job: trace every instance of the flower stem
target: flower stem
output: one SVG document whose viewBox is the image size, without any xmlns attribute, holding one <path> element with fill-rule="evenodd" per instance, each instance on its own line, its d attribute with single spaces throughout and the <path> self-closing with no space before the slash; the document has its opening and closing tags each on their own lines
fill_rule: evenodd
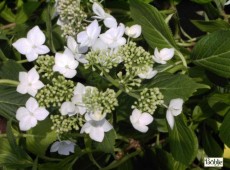
<svg viewBox="0 0 230 170">
<path fill-rule="evenodd" d="M 180 51 L 176 50 L 176 55 L 179 56 L 179 57 L 181 60 L 185 68 L 186 67 L 187 69 L 187 63 L 185 58 Z"/>
<path fill-rule="evenodd" d="M 20 83 L 18 81 L 6 79 L 0 79 L 0 84 L 3 84 L 16 86 Z"/>
<path fill-rule="evenodd" d="M 26 60 L 21 60 L 17 61 L 17 63 L 22 64 L 23 63 L 27 63 L 29 61 L 25 59 Z"/>
</svg>

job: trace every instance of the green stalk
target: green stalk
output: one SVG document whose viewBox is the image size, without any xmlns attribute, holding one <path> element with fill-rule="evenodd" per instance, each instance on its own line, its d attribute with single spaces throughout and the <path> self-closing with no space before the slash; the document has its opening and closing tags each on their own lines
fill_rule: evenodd
<svg viewBox="0 0 230 170">
<path fill-rule="evenodd" d="M 0 84 L 3 84 L 16 86 L 20 83 L 18 81 L 7 79 L 0 79 Z"/>
</svg>

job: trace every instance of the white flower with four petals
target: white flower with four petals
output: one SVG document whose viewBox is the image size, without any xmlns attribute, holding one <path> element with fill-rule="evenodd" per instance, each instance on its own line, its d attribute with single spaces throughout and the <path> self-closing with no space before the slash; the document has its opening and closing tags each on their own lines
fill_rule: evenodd
<svg viewBox="0 0 230 170">
<path fill-rule="evenodd" d="M 37 125 L 37 121 L 41 121 L 45 119 L 48 116 L 49 112 L 43 107 L 39 107 L 38 102 L 32 97 L 30 97 L 26 103 L 26 107 L 20 107 L 16 112 L 16 119 L 19 120 L 19 126 L 22 131 L 26 131 L 36 126 Z"/>
<path fill-rule="evenodd" d="M 39 75 L 35 68 L 32 68 L 28 73 L 24 72 L 19 72 L 19 80 L 20 82 L 18 86 L 17 87 L 16 91 L 22 94 L 26 94 L 27 93 L 31 95 L 31 96 L 35 96 L 37 94 L 38 90 L 42 88 L 43 86 L 44 88 L 44 84 L 39 80 Z"/>
<path fill-rule="evenodd" d="M 45 43 L 45 36 L 43 32 L 42 32 L 38 26 L 34 26 L 27 34 L 27 38 L 21 38 L 17 40 L 17 41 L 12 44 L 14 48 L 16 48 L 18 52 L 26 56 L 27 60 L 30 62 L 36 60 L 40 54 L 45 54 L 49 52 L 50 51 L 48 47 L 46 45 L 42 45 Z"/>
<path fill-rule="evenodd" d="M 148 113 L 144 112 L 143 114 L 140 110 L 137 109 L 134 109 L 131 116 L 130 115 L 130 120 L 134 128 L 139 131 L 143 133 L 147 132 L 148 130 L 147 124 L 148 125 L 154 120 L 152 116 Z"/>
</svg>

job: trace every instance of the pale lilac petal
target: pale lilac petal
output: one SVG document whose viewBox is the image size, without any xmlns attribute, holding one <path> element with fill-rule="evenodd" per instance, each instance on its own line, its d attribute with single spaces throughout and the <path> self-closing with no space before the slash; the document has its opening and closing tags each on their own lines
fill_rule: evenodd
<svg viewBox="0 0 230 170">
<path fill-rule="evenodd" d="M 77 34 L 77 42 L 81 44 L 81 46 L 87 46 L 88 38 L 87 32 L 85 31 L 83 31 Z"/>
<path fill-rule="evenodd" d="M 104 131 L 102 127 L 95 127 L 93 128 L 92 128 L 89 134 L 90 138 L 98 142 L 102 142 L 104 138 Z"/>
<path fill-rule="evenodd" d="M 32 85 L 34 89 L 40 89 L 44 87 L 45 85 L 40 81 L 38 81 L 32 84 Z"/>
<path fill-rule="evenodd" d="M 35 113 L 33 114 L 36 119 L 40 121 L 44 120 L 49 114 L 49 112 L 44 108 L 41 107 L 37 109 L 33 112 Z"/>
<path fill-rule="evenodd" d="M 87 35 L 92 39 L 96 39 L 99 35 L 101 30 L 101 27 L 99 27 L 98 22 L 99 21 L 95 20 L 86 28 Z"/>
<path fill-rule="evenodd" d="M 32 48 L 32 44 L 25 38 L 21 38 L 19 39 L 15 42 L 12 44 L 14 48 L 16 48 L 17 51 L 22 54 L 25 55 L 31 52 Z"/>
<path fill-rule="evenodd" d="M 76 113 L 75 109 L 75 105 L 71 102 L 67 102 L 69 101 L 62 103 L 61 107 L 59 111 L 60 111 L 62 115 L 72 115 Z"/>
<path fill-rule="evenodd" d="M 80 46 L 78 49 L 79 53 L 82 53 L 80 54 L 85 53 L 88 51 L 88 47 L 86 46 Z"/>
<path fill-rule="evenodd" d="M 42 46 L 36 46 L 38 47 L 34 48 L 34 51 L 38 54 L 46 54 L 51 51 L 49 49 L 46 45 L 40 45 Z"/>
<path fill-rule="evenodd" d="M 79 94 L 84 94 L 86 92 L 85 87 L 83 84 L 79 83 L 78 82 L 74 89 L 74 95 Z"/>
<path fill-rule="evenodd" d="M 84 133 L 84 132 L 88 134 L 88 132 L 89 134 L 92 128 L 91 124 L 88 122 L 86 122 L 82 127 L 80 133 Z"/>
<path fill-rule="evenodd" d="M 38 103 L 35 98 L 31 97 L 27 100 L 26 105 L 26 107 L 29 111 L 33 113 L 39 106 Z"/>
<path fill-rule="evenodd" d="M 24 107 L 20 107 L 16 112 L 16 119 L 20 121 L 21 120 L 23 120 L 26 116 L 30 115 L 30 112 Z"/>
<path fill-rule="evenodd" d="M 45 40 L 45 36 L 43 32 L 42 32 L 38 26 L 33 27 L 27 34 L 27 37 L 29 41 L 33 43 L 33 44 L 37 46 L 42 46 L 40 45 L 44 44 Z"/>
<path fill-rule="evenodd" d="M 72 52 L 76 52 L 76 50 L 78 47 L 78 46 L 74 38 L 70 36 L 68 36 L 67 41 L 67 46 Z"/>
<path fill-rule="evenodd" d="M 112 16 L 108 16 L 110 17 L 106 17 L 104 20 L 104 23 L 107 28 L 117 27 L 117 23 L 116 19 Z"/>
<path fill-rule="evenodd" d="M 105 11 L 104 10 L 98 3 L 94 2 L 92 7 L 93 11 L 98 17 L 98 18 L 103 19 L 105 16 Z"/>
<path fill-rule="evenodd" d="M 61 142 L 57 141 L 53 143 L 50 149 L 50 152 L 57 152 L 59 148 L 60 143 Z"/>
<path fill-rule="evenodd" d="M 171 129 L 173 129 L 174 123 L 175 119 L 174 121 L 174 116 L 172 114 L 170 110 L 167 110 L 166 114 L 166 118 L 169 125 Z"/>
</svg>

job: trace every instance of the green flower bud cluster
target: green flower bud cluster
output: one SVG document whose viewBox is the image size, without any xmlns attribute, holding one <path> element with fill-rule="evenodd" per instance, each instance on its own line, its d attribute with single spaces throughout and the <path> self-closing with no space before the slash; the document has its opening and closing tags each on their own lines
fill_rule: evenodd
<svg viewBox="0 0 230 170">
<path fill-rule="evenodd" d="M 83 97 L 83 102 L 86 106 L 87 110 L 90 112 L 95 112 L 100 111 L 102 114 L 107 113 L 111 113 L 115 108 L 115 106 L 118 106 L 118 102 L 116 97 L 116 93 L 112 89 L 108 89 L 104 92 L 99 92 L 99 90 L 98 89 L 94 87 L 89 87 L 91 88 L 87 88 L 86 91 L 85 95 Z"/>
<path fill-rule="evenodd" d="M 152 57 L 150 53 L 146 51 L 141 47 L 137 47 L 136 43 L 134 43 L 132 41 L 120 48 L 119 52 L 123 58 L 125 69 L 126 67 L 126 74 L 129 75 L 136 75 L 147 70 L 147 68 L 152 67 L 153 63 L 154 63 Z"/>
<path fill-rule="evenodd" d="M 55 63 L 55 60 L 53 56 L 46 55 L 42 55 L 41 57 L 40 55 L 36 61 L 36 63 L 35 67 L 37 71 L 41 76 L 43 78 L 45 78 L 49 80 L 53 77 L 54 73 L 53 71 L 53 67 Z"/>
<path fill-rule="evenodd" d="M 86 13 L 80 8 L 80 0 L 59 0 L 57 4 L 57 12 L 59 13 L 61 22 L 63 22 L 62 26 L 61 24 L 61 28 L 63 31 L 63 36 L 76 36 L 76 35 L 80 30 L 84 29 L 83 23 L 82 23 L 84 19 L 88 18 L 87 17 Z"/>
<path fill-rule="evenodd" d="M 139 78 L 135 78 L 132 76 L 122 75 L 122 72 L 119 72 L 117 75 L 119 79 L 119 84 L 121 89 L 125 90 L 126 92 L 130 92 L 133 88 L 134 87 L 140 87 L 142 80 Z"/>
<path fill-rule="evenodd" d="M 89 51 L 91 52 L 87 53 L 86 58 L 89 62 L 85 64 L 85 68 L 88 69 L 90 67 L 94 68 L 95 65 L 99 65 L 101 67 L 107 72 L 109 72 L 112 68 L 117 66 L 121 61 L 121 58 L 118 53 L 114 53 L 109 51 L 101 50 L 102 51 L 98 50 L 94 51 Z"/>
<path fill-rule="evenodd" d="M 74 82 L 70 80 L 66 80 L 63 76 L 59 75 L 57 78 L 53 78 L 51 82 L 51 84 L 48 84 L 39 91 L 36 96 L 35 96 L 40 106 L 45 106 L 46 108 L 53 107 L 61 106 L 61 104 L 65 101 L 70 101 L 73 96 L 74 86 Z"/>
<path fill-rule="evenodd" d="M 156 110 L 158 105 L 162 105 L 164 103 L 163 99 L 164 97 L 160 91 L 159 88 L 153 88 L 147 89 L 149 88 L 144 88 L 142 92 L 140 94 L 140 98 L 136 101 L 132 107 L 133 109 L 136 108 L 142 111 L 143 112 L 147 112 L 151 114 L 153 114 L 155 110 Z"/>
<path fill-rule="evenodd" d="M 81 126 L 82 127 L 84 122 L 82 121 L 84 121 L 81 115 L 68 116 L 58 115 L 51 115 L 50 117 L 53 124 L 51 128 L 53 131 L 54 129 L 57 134 L 61 134 L 69 132 L 73 130 L 79 130 Z"/>
</svg>

